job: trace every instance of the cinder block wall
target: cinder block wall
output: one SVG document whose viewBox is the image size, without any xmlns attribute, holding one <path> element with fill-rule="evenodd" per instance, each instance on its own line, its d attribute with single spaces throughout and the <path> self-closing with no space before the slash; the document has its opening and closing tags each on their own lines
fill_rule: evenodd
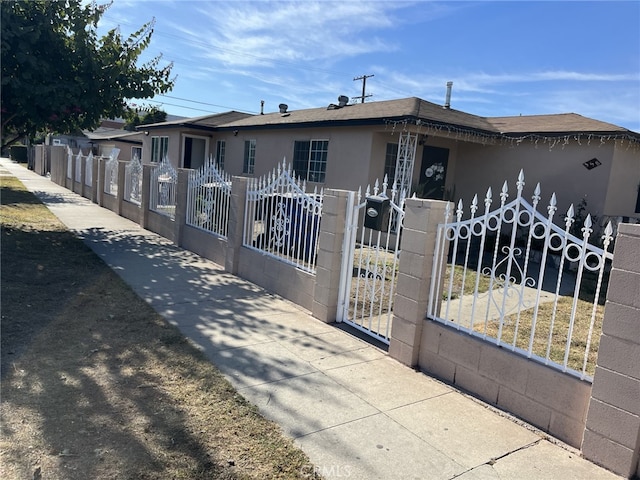
<svg viewBox="0 0 640 480">
<path fill-rule="evenodd" d="M 580 447 L 585 426 L 591 388 L 589 383 L 570 376 L 450 327 L 430 320 L 424 320 L 418 365 L 424 371 L 472 393 L 487 402 L 509 412 L 574 447 Z"/>
<path fill-rule="evenodd" d="M 582 447 L 583 455 L 588 459 L 626 477 L 640 476 L 640 262 L 640 225 L 620 224 L 614 254 L 613 267 L 610 278 L 596 369 L 594 377 L 592 393 Z"/>
</svg>

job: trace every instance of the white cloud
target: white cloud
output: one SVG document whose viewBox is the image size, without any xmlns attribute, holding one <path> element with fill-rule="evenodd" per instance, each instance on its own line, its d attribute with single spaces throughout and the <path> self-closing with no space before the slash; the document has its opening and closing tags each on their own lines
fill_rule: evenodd
<svg viewBox="0 0 640 480">
<path fill-rule="evenodd" d="M 193 32 L 176 25 L 172 26 L 197 41 L 193 43 L 206 58 L 214 59 L 229 65 L 262 65 L 283 62 L 299 62 L 330 61 L 367 53 L 389 51 L 397 48 L 392 41 L 383 40 L 372 32 L 398 26 L 392 14 L 402 4 L 387 2 L 362 2 L 358 1 L 328 2 L 235 2 L 215 3 L 209 9 L 200 4 L 196 13 L 205 19 L 202 23 L 210 26 L 205 31 Z"/>
</svg>

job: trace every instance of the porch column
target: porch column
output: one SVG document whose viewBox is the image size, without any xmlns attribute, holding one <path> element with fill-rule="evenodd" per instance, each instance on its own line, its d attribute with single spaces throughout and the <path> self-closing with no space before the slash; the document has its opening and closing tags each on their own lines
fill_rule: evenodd
<svg viewBox="0 0 640 480">
<path fill-rule="evenodd" d="M 582 451 L 585 458 L 627 478 L 640 475 L 640 267 L 640 225 L 620 224 L 614 252 L 613 267 L 610 277 L 596 368 L 582 446 Z"/>
<path fill-rule="evenodd" d="M 401 252 L 399 264 L 398 280 L 393 308 L 393 317 L 389 350 L 389 355 L 407 366 L 417 366 L 423 325 L 427 310 L 438 224 L 444 221 L 447 202 L 438 200 L 406 199 L 405 204 L 405 214 L 402 232 Z"/>
<path fill-rule="evenodd" d="M 354 196 L 353 192 L 329 189 L 324 194 L 318 242 L 318 254 L 316 266 L 316 272 L 312 313 L 314 317 L 326 323 L 335 322 L 337 311 L 341 270 L 344 251 L 344 241 L 348 199 Z"/>
<path fill-rule="evenodd" d="M 225 262 L 225 271 L 235 275 L 238 271 L 239 259 L 240 251 L 242 247 L 243 232 L 247 190 L 249 179 L 244 177 L 233 177 L 230 203 L 229 210 L 229 214 L 227 240 L 227 250 Z"/>
</svg>

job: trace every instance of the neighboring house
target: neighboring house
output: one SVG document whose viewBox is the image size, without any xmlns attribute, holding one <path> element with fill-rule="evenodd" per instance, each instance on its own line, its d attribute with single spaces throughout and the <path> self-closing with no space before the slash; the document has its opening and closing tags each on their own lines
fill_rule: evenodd
<svg viewBox="0 0 640 480">
<path fill-rule="evenodd" d="M 143 136 L 143 132 L 133 132 L 120 129 L 106 129 L 101 127 L 91 132 L 84 132 L 91 143 L 94 154 L 106 157 L 108 157 L 113 149 L 116 148 L 120 150 L 118 157 L 119 160 L 129 161 L 136 156 L 140 159 L 142 158 Z"/>
<path fill-rule="evenodd" d="M 395 179 L 402 188 L 425 198 L 463 200 L 467 207 L 477 192 L 481 209 L 488 186 L 492 188 L 494 205 L 500 201 L 500 190 L 505 179 L 509 182 L 509 200 L 515 195 L 514 183 L 520 170 L 525 174 L 525 195 L 530 198 L 538 181 L 542 185 L 541 203 L 547 204 L 553 192 L 558 194 L 558 216 L 563 217 L 570 203 L 586 205 L 586 210 L 599 217 L 619 217 L 640 219 L 640 134 L 614 125 L 572 114 L 484 118 L 413 98 L 348 105 L 345 97 L 339 97 L 339 103 L 320 108 L 291 111 L 283 103 L 279 112 L 257 115 L 232 112 L 142 126 L 138 129 L 144 132 L 143 162 L 158 162 L 165 154 L 175 167 L 198 168 L 209 154 L 215 156 L 225 171 L 232 175 L 262 176 L 268 173 L 285 158 L 299 176 L 308 182 L 322 187 L 353 190 L 370 185 L 388 175 L 391 184 Z"/>
</svg>

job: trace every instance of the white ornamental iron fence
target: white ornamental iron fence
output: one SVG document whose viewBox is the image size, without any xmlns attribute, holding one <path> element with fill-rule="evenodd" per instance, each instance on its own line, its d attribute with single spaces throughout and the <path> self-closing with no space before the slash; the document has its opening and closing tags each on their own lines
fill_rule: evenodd
<svg viewBox="0 0 640 480">
<path fill-rule="evenodd" d="M 216 160 L 211 155 L 200 169 L 190 171 L 188 179 L 186 224 L 226 238 L 228 231 L 228 223 L 232 184 L 230 175 L 220 170 L 216 164 Z"/>
<path fill-rule="evenodd" d="M 143 169 L 141 161 L 137 154 L 136 154 L 130 162 L 125 165 L 124 186 L 124 200 L 141 207 L 142 193 Z"/>
<path fill-rule="evenodd" d="M 318 191 L 316 186 L 311 194 L 306 192 L 306 182 L 296 179 L 290 165 L 286 166 L 286 159 L 268 175 L 260 178 L 250 178 L 247 192 L 243 236 L 243 245 L 293 265 L 302 270 L 315 274 L 316 269 L 317 251 L 323 200 L 323 190 Z"/>
<path fill-rule="evenodd" d="M 368 185 L 363 198 L 361 187 L 357 192 L 354 205 L 348 207 L 345 244 L 339 290 L 337 321 L 346 323 L 386 344 L 389 344 L 393 312 L 393 302 L 398 280 L 401 233 L 404 216 L 405 189 L 398 191 L 399 185 L 395 181 L 388 195 L 388 177 L 385 175 L 381 190 L 377 179 L 372 190 Z M 381 222 L 377 228 L 368 227 L 366 219 L 369 215 L 375 217 L 386 214 L 382 212 L 368 212 L 368 201 L 373 198 L 377 199 L 376 203 L 387 201 L 389 203 L 388 222 Z"/>
<path fill-rule="evenodd" d="M 93 158 L 94 160 L 93 152 L 90 152 L 88 156 L 86 156 L 85 161 L 85 173 L 84 184 L 89 187 L 92 187 L 93 181 Z"/>
<path fill-rule="evenodd" d="M 74 181 L 78 183 L 82 182 L 82 166 L 83 160 L 82 155 L 82 151 L 80 148 L 75 158 L 75 176 Z"/>
<path fill-rule="evenodd" d="M 150 210 L 162 215 L 167 216 L 174 220 L 175 216 L 177 187 L 177 171 L 171 164 L 166 155 L 159 164 L 152 169 L 150 177 L 150 201 L 149 206 Z"/>
<path fill-rule="evenodd" d="M 118 157 L 120 150 L 116 148 L 113 148 L 108 160 L 105 163 L 105 172 L 104 189 L 104 193 L 112 195 L 117 197 L 118 185 L 118 170 L 119 166 Z"/>
<path fill-rule="evenodd" d="M 431 318 L 587 381 L 592 381 L 604 310 L 604 302 L 613 253 L 609 251 L 614 236 L 611 221 L 607 224 L 601 237 L 595 239 L 602 247 L 589 243 L 594 227 L 591 215 L 577 215 L 572 204 L 565 215 L 563 227 L 553 223 L 557 205 L 555 192 L 551 197 L 545 215 L 537 210 L 540 199 L 540 184 L 535 187 L 531 204 L 523 197 L 524 175 L 522 170 L 517 178 L 517 197 L 507 204 L 508 187 L 505 181 L 500 194 L 500 206 L 491 212 L 492 192 L 488 189 L 484 202 L 484 212 L 477 215 L 479 208 L 477 194 L 470 205 L 470 218 L 463 220 L 463 203 L 460 199 L 453 219 L 451 210 L 447 209 L 445 222 L 438 227 L 433 274 L 427 315 Z"/>
</svg>

